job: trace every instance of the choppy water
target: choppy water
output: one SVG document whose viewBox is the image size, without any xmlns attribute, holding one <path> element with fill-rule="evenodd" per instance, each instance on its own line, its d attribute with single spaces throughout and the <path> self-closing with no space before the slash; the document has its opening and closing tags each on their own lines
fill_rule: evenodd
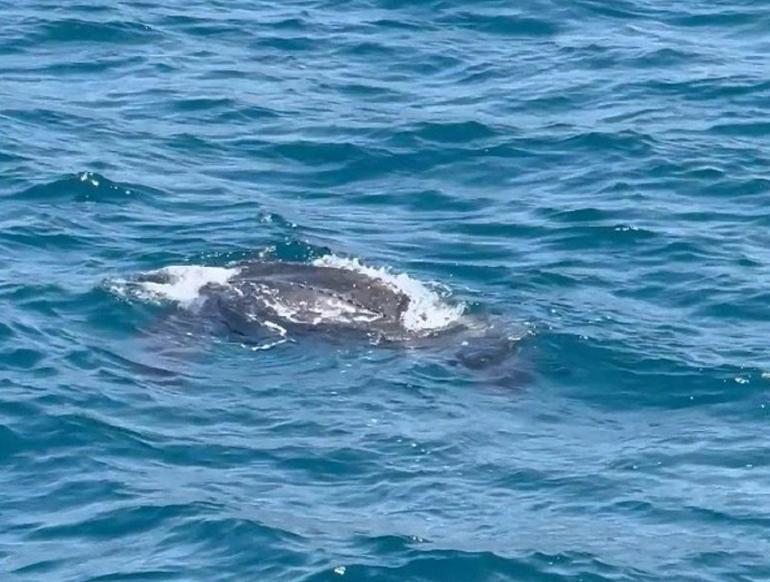
<svg viewBox="0 0 770 582">
<path fill-rule="evenodd" d="M 697 0 L 466 2 L 452 0 L 259 3 L 242 1 L 29 2 L 0 2 L 0 571 L 4 580 L 757 580 L 770 578 L 770 396 L 770 252 L 770 60 L 770 8 L 762 2 Z M 410 349 L 316 338 L 254 351 L 225 335 L 171 326 L 177 307 L 121 297 L 108 282 L 168 265 L 221 266 L 250 257 L 308 261 L 332 252 L 442 290 L 448 303 L 527 329 L 511 374 L 498 375 L 451 365 L 444 349 Z"/>
</svg>

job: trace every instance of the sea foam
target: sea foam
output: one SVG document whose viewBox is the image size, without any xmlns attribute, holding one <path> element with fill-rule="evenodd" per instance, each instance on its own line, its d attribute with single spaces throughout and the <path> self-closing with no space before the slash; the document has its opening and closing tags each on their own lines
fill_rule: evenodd
<svg viewBox="0 0 770 582">
<path fill-rule="evenodd" d="M 458 322 L 465 310 L 465 306 L 461 303 L 453 305 L 447 302 L 438 291 L 432 289 L 426 284 L 403 273 L 397 273 L 386 267 L 375 267 L 364 265 L 358 258 L 344 258 L 333 254 L 329 254 L 314 260 L 313 264 L 317 266 L 323 266 L 355 271 L 382 282 L 409 297 L 410 301 L 407 309 L 402 316 L 402 321 L 405 329 L 418 333 L 427 333 L 447 328 Z"/>
</svg>

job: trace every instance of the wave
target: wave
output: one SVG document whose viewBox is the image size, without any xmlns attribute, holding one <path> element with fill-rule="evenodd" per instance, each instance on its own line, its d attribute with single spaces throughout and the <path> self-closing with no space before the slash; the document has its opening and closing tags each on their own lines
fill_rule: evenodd
<svg viewBox="0 0 770 582">
<path fill-rule="evenodd" d="M 50 200 L 61 199 L 79 201 L 114 202 L 123 202 L 153 194 L 152 188 L 114 182 L 95 172 L 84 171 L 75 174 L 71 174 L 52 182 L 35 185 L 17 194 L 18 198 L 28 200 Z"/>
<path fill-rule="evenodd" d="M 110 44 L 143 43 L 153 38 L 158 38 L 161 34 L 149 26 L 138 22 L 124 21 L 103 21 L 86 20 L 75 18 L 67 18 L 51 21 L 36 21 L 37 26 L 27 39 L 31 42 L 40 43 L 106 43 Z"/>
</svg>

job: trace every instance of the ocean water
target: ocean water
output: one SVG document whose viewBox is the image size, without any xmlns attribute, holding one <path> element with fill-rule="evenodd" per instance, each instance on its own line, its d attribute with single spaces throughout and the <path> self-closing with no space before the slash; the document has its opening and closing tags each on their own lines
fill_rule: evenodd
<svg viewBox="0 0 770 582">
<path fill-rule="evenodd" d="M 0 576 L 3 580 L 602 581 L 745 581 L 770 579 L 770 59 L 770 5 L 746 0 L 621 0 L 264 2 L 239 0 L 0 1 Z M 488 367 L 456 366 L 453 341 L 438 332 L 417 345 L 314 335 L 258 347 L 214 328 L 190 306 L 203 282 L 246 259 L 325 261 L 399 281 L 435 328 L 456 317 L 480 317 L 516 340 L 516 352 Z M 132 276 L 170 266 L 184 274 L 184 283 L 153 297 L 125 291 Z"/>
</svg>

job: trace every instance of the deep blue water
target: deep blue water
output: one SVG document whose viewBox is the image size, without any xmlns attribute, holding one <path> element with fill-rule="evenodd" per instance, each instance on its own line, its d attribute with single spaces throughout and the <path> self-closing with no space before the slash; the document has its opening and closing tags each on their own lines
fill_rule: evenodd
<svg viewBox="0 0 770 582">
<path fill-rule="evenodd" d="M 441 0 L 265 3 L 241 1 L 0 2 L 0 573 L 3 580 L 585 580 L 763 581 L 770 577 L 770 214 L 770 5 L 750 0 L 553 0 L 512 2 Z M 227 335 L 179 324 L 181 305 L 126 297 L 114 284 L 135 273 L 175 265 L 221 266 L 246 258 L 309 261 L 331 252 L 439 289 L 447 303 L 527 332 L 503 373 L 457 367 L 442 346 L 373 345 L 318 335 L 256 351 Z"/>
</svg>

